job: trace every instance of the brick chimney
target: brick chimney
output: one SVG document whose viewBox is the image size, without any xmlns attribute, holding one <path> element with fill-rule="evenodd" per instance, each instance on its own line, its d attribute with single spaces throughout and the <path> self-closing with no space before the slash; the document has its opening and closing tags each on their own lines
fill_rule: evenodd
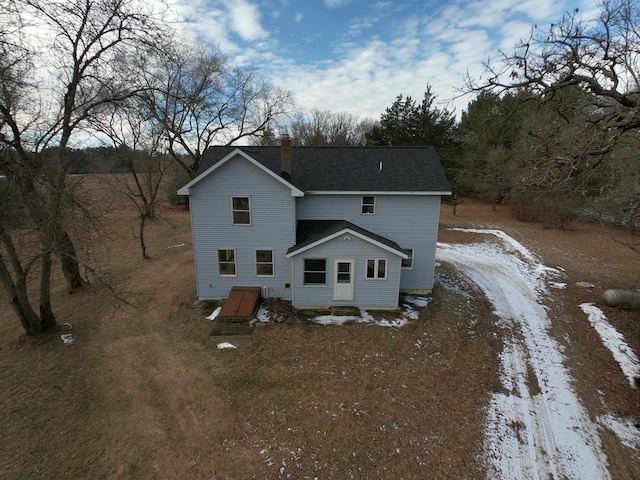
<svg viewBox="0 0 640 480">
<path fill-rule="evenodd" d="M 291 140 L 288 134 L 284 133 L 281 137 L 281 176 L 289 180 L 291 179 Z"/>
</svg>

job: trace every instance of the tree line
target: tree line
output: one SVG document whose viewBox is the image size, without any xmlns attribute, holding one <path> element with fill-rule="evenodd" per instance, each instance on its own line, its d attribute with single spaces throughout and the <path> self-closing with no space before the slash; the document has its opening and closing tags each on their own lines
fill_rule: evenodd
<svg viewBox="0 0 640 480">
<path fill-rule="evenodd" d="M 440 104 L 427 81 L 422 100 L 399 94 L 377 119 L 360 119 L 346 112 L 298 111 L 291 93 L 275 86 L 254 67 L 239 67 L 213 45 L 186 37 L 170 22 L 161 3 L 136 0 L 7 0 L 0 5 L 0 177 L 0 282 L 27 335 L 37 334 L 56 326 L 50 295 L 53 263 L 58 262 L 70 292 L 100 276 L 84 243 L 97 224 L 90 205 L 79 196 L 69 174 L 102 171 L 129 173 L 134 181 L 117 185 L 135 203 L 139 214 L 142 257 L 147 257 L 143 239 L 145 222 L 156 217 L 155 202 L 169 165 L 193 179 L 208 146 L 239 143 L 278 144 L 277 136 L 288 132 L 295 146 L 428 145 L 437 149 L 457 195 L 473 195 L 496 202 L 510 201 L 520 219 L 542 221 L 552 227 L 564 227 L 577 212 L 606 215 L 632 227 L 640 224 L 640 153 L 639 8 L 632 0 L 603 1 L 597 20 L 583 19 L 576 9 L 545 30 L 534 28 L 530 37 L 493 64 L 486 64 L 483 83 L 469 77 L 460 91 L 474 96 L 459 118 Z"/>
</svg>

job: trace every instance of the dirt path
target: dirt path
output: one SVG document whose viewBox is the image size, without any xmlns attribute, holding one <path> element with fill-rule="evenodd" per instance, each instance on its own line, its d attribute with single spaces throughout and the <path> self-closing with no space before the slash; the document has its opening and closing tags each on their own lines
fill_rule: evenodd
<svg viewBox="0 0 640 480">
<path fill-rule="evenodd" d="M 438 259 L 453 264 L 483 291 L 493 305 L 504 330 L 505 346 L 500 358 L 502 381 L 505 392 L 494 393 L 489 406 L 485 444 L 490 464 L 490 478 L 515 479 L 540 479 L 551 478 L 588 479 L 610 478 L 596 425 L 591 420 L 572 386 L 572 378 L 563 363 L 562 348 L 549 333 L 551 323 L 541 297 L 547 290 L 547 279 L 559 272 L 544 266 L 522 245 L 502 232 L 490 230 L 468 230 L 468 232 L 496 238 L 501 241 L 466 244 L 438 244 Z"/>
</svg>

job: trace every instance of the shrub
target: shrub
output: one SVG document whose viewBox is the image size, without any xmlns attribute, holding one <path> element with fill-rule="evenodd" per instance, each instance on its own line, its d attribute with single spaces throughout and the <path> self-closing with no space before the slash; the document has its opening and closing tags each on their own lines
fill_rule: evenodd
<svg viewBox="0 0 640 480">
<path fill-rule="evenodd" d="M 527 222 L 539 222 L 543 224 L 544 228 L 551 229 L 564 229 L 569 227 L 576 217 L 576 213 L 575 202 L 567 198 L 549 198 L 545 197 L 541 198 L 522 197 L 515 200 L 511 203 L 511 207 L 514 217 L 520 221 Z"/>
</svg>

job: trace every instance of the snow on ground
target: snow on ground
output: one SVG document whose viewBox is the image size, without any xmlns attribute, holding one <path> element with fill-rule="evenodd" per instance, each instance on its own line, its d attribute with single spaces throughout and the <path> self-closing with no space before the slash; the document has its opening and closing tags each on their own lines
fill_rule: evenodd
<svg viewBox="0 0 640 480">
<path fill-rule="evenodd" d="M 345 315 L 341 316 L 333 315 L 326 315 L 315 317 L 310 319 L 312 322 L 324 325 L 343 325 L 348 322 L 353 322 L 362 323 L 386 327 L 401 327 L 407 324 L 408 322 L 407 318 L 403 317 L 392 320 L 383 319 L 377 320 L 364 309 L 360 309 L 360 316 L 349 316 Z"/>
<path fill-rule="evenodd" d="M 431 300 L 431 298 L 424 297 L 420 296 L 409 295 L 405 295 L 403 299 L 404 303 L 410 304 L 420 308 L 422 308 L 426 307 Z"/>
<path fill-rule="evenodd" d="M 230 343 L 226 342 L 222 342 L 222 343 L 217 344 L 217 349 L 235 349 L 236 347 L 236 346 Z"/>
<path fill-rule="evenodd" d="M 219 306 L 208 316 L 207 315 L 206 319 L 211 320 L 215 320 L 215 319 L 219 314 L 221 312 L 222 308 L 223 307 Z"/>
<path fill-rule="evenodd" d="M 603 311 L 591 303 L 583 303 L 579 306 L 588 316 L 589 321 L 599 335 L 604 345 L 609 349 L 620 366 L 621 370 L 627 377 L 632 388 L 635 388 L 635 379 L 640 376 L 640 362 L 636 355 L 626 342 L 623 335 L 618 332 L 608 321 Z"/>
<path fill-rule="evenodd" d="M 624 419 L 611 415 L 603 415 L 598 417 L 598 420 L 601 424 L 609 429 L 620 439 L 621 443 L 629 447 L 640 451 L 640 432 L 631 419 Z"/>
<path fill-rule="evenodd" d="M 498 242 L 463 244 L 438 244 L 437 257 L 439 261 L 451 263 L 465 276 L 482 290 L 492 304 L 504 330 L 505 346 L 500 356 L 501 376 L 504 392 L 495 392 L 490 400 L 485 435 L 485 450 L 489 459 L 488 477 L 492 479 L 539 479 L 556 478 L 579 479 L 601 479 L 610 478 L 596 425 L 591 420 L 572 386 L 572 379 L 564 365 L 561 346 L 549 334 L 550 319 L 541 298 L 547 291 L 547 278 L 561 273 L 557 270 L 544 266 L 527 248 L 500 230 L 456 229 L 460 231 L 497 237 Z"/>
</svg>

